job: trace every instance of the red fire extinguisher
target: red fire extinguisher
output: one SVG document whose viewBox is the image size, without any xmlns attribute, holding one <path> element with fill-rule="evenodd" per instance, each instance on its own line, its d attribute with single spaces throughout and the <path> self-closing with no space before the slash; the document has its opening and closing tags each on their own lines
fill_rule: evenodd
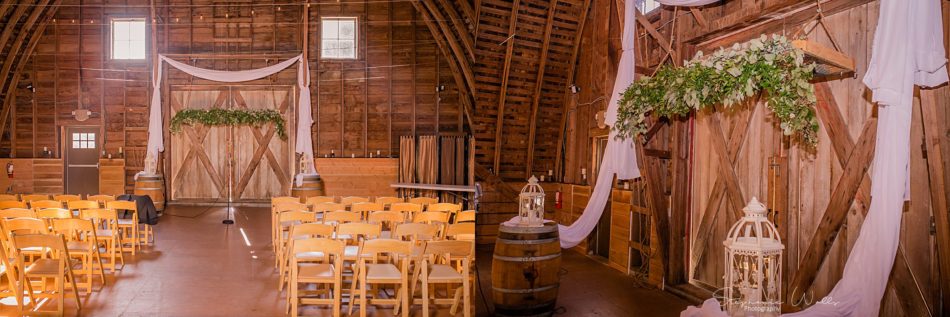
<svg viewBox="0 0 950 317">
<path fill-rule="evenodd" d="M 556 191 L 555 194 L 555 208 L 557 209 L 561 209 L 562 207 L 563 197 L 562 199 L 562 194 L 560 191 Z"/>
<path fill-rule="evenodd" d="M 14 166 L 12 162 L 8 162 L 6 166 L 6 170 L 8 178 L 13 178 L 14 176 Z"/>
</svg>

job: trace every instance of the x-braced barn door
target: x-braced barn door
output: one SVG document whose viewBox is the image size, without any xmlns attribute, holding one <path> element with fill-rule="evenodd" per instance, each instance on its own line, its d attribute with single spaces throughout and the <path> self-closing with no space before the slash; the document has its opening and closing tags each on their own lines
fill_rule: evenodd
<svg viewBox="0 0 950 317">
<path fill-rule="evenodd" d="M 289 194 L 293 160 L 292 148 L 294 108 L 294 89 L 290 86 L 172 86 L 170 104 L 172 116 L 183 109 L 205 109 L 216 108 L 252 110 L 257 109 L 274 109 L 282 113 L 287 123 L 285 129 L 288 136 L 286 140 L 279 138 L 276 128 L 270 124 L 259 127 L 245 126 L 233 126 L 209 127 L 200 125 L 183 127 L 182 132 L 170 135 L 171 169 L 170 192 L 171 200 L 226 201 L 230 195 L 234 201 L 246 201 L 265 200 L 271 197 Z"/>
</svg>

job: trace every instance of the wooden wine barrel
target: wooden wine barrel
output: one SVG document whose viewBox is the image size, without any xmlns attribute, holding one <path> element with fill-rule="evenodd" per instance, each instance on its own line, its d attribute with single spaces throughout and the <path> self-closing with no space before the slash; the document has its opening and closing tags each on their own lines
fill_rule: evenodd
<svg viewBox="0 0 950 317">
<path fill-rule="evenodd" d="M 559 276 L 561 253 L 556 223 L 549 223 L 541 227 L 525 227 L 500 225 L 492 262 L 492 295 L 495 314 L 499 316 L 551 316 L 554 312 L 559 284 Z"/>
<path fill-rule="evenodd" d="M 134 193 L 136 195 L 146 195 L 151 198 L 157 210 L 164 210 L 165 202 L 163 180 L 163 175 L 155 174 L 157 175 L 139 175 L 137 179 L 136 178 Z"/>
<path fill-rule="evenodd" d="M 302 175 L 302 182 L 299 187 L 294 179 L 294 185 L 292 189 L 292 196 L 301 198 L 305 199 L 309 197 L 316 196 L 324 196 L 325 193 L 322 180 L 319 175 L 309 175 Z"/>
</svg>

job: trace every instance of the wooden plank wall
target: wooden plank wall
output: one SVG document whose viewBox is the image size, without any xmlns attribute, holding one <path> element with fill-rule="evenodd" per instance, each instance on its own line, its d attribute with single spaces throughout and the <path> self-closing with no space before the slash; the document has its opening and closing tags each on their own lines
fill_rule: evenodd
<svg viewBox="0 0 950 317">
<path fill-rule="evenodd" d="M 409 2 L 311 1 L 309 37 L 314 145 L 317 157 L 326 155 L 366 157 L 379 151 L 384 156 L 398 156 L 398 139 L 401 135 L 463 132 L 463 120 L 457 89 L 452 73 L 429 31 Z M 7 125 L 10 133 L 4 133 L 0 145 L 13 143 L 11 156 L 20 157 L 39 157 L 43 147 L 48 147 L 59 158 L 59 128 L 68 125 L 92 125 L 101 127 L 106 152 L 117 153 L 122 146 L 126 154 L 127 190 L 131 190 L 131 177 L 143 167 L 152 61 L 114 61 L 109 58 L 109 23 L 113 17 L 149 17 L 149 0 L 81 0 L 65 0 L 44 33 L 21 75 L 13 116 L 15 124 Z M 156 0 L 158 51 L 179 61 L 201 67 L 223 70 L 238 70 L 263 67 L 301 53 L 302 5 L 278 1 L 262 1 L 233 3 L 214 0 Z M 360 58 L 350 61 L 324 61 L 319 58 L 320 16 L 356 16 L 360 22 Z M 163 92 L 167 101 L 167 85 L 214 84 L 166 67 Z M 243 85 L 291 85 L 296 83 L 295 66 L 272 76 Z M 92 110 L 92 118 L 84 122 L 75 121 L 70 113 L 79 107 Z"/>
<path fill-rule="evenodd" d="M 398 159 L 384 158 L 358 158 L 354 159 L 344 158 L 317 158 L 315 162 L 315 166 L 323 181 L 326 195 L 335 196 L 361 196 L 365 197 L 386 196 L 396 196 L 396 190 L 389 185 L 397 181 L 398 167 Z"/>
<path fill-rule="evenodd" d="M 37 193 L 60 194 L 64 193 L 63 164 L 63 160 L 59 159 L 0 159 L 0 164 L 4 169 L 4 174 L 0 176 L 0 190 L 4 193 Z M 14 167 L 14 174 L 12 178 L 6 175 L 6 167 L 8 163 L 12 163 Z"/>
<path fill-rule="evenodd" d="M 787 280 L 794 276 L 827 206 L 832 199 L 832 191 L 844 172 L 838 160 L 827 130 L 823 125 L 818 146 L 810 150 L 783 140 L 773 117 L 760 104 L 751 122 L 746 142 L 738 156 L 736 171 L 741 189 L 747 200 L 754 196 L 768 204 L 774 197 L 769 196 L 769 158 L 777 156 L 788 156 L 788 214 L 787 235 L 784 239 L 788 261 L 783 274 Z M 911 135 L 911 201 L 904 214 L 901 233 L 901 244 L 914 280 L 909 283 L 917 288 L 914 292 L 921 294 L 931 312 L 939 312 L 938 288 L 931 223 L 932 212 L 930 204 L 930 191 L 925 155 L 922 150 L 922 128 L 919 109 L 916 105 Z M 857 70 L 855 76 L 827 82 L 851 138 L 858 139 L 873 110 L 869 92 L 861 81 L 867 68 L 879 7 L 876 1 L 828 16 L 825 22 L 844 52 L 855 59 Z M 819 271 L 814 284 L 807 294 L 807 298 L 819 299 L 827 294 L 840 278 L 850 250 L 858 236 L 867 206 L 856 201 L 851 204 L 845 221 Z M 699 223 L 707 207 L 709 195 L 720 168 L 716 159 L 703 159 L 716 156 L 711 136 L 709 113 L 701 113 L 697 116 L 692 195 L 694 200 L 690 217 L 693 224 Z M 730 226 L 737 220 L 732 211 L 744 206 L 733 206 L 724 199 L 717 217 L 703 257 L 696 263 L 698 270 L 691 277 L 694 283 L 715 288 L 722 286 L 723 254 L 721 242 Z M 907 316 L 895 292 L 888 292 L 883 301 L 881 316 Z M 739 127 L 737 114 L 721 115 L 724 132 Z M 820 30 L 809 35 L 810 39 L 831 46 L 827 36 Z M 946 96 L 948 87 L 938 89 L 938 94 Z M 694 239 L 698 228 L 695 224 L 690 232 Z M 748 39 L 737 37 L 731 40 L 740 42 Z M 946 97 L 940 103 L 947 104 Z"/>
</svg>

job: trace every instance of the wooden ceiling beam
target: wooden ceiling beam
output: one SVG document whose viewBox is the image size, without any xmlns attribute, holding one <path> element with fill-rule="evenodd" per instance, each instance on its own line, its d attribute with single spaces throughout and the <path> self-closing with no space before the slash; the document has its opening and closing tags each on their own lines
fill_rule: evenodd
<svg viewBox="0 0 950 317">
<path fill-rule="evenodd" d="M 456 10 L 454 9 L 455 7 L 446 0 L 439 0 L 442 7 L 448 12 L 451 23 L 455 29 L 459 38 L 465 50 L 466 54 L 473 62 L 475 58 L 474 53 L 474 44 L 473 39 L 466 26 L 465 22 Z M 466 1 L 459 1 L 456 3 L 466 3 Z M 424 0 L 431 3 L 432 0 Z M 438 11 L 438 7 L 432 10 Z M 435 7 L 434 2 L 432 7 Z M 447 30 L 444 32 L 451 32 Z"/>
<path fill-rule="evenodd" d="M 56 0 L 49 8 L 46 15 L 43 20 L 33 32 L 29 32 L 29 30 L 39 17 L 40 13 L 47 9 L 48 0 L 42 0 L 36 7 L 26 23 L 17 38 L 16 49 L 11 48 L 10 55 L 4 65 L 2 74 L 6 75 L 10 71 L 7 65 L 17 53 L 16 51 L 25 39 L 25 35 L 29 33 L 31 37 L 27 46 L 20 55 L 22 55 L 16 67 L 10 77 L 10 83 L 7 87 L 3 100 L 2 110 L 0 110 L 0 131 L 5 130 L 7 121 L 14 98 L 12 98 L 19 81 L 18 73 L 21 73 L 26 63 L 39 41 L 45 31 L 45 29 L 54 16 L 60 5 L 63 0 Z M 7 77 L 2 77 L 0 80 L 0 89 L 2 89 L 4 82 Z"/>
<path fill-rule="evenodd" d="M 8 20 L 5 27 L 0 35 L 0 53 L 5 48 L 7 43 L 12 35 L 13 35 L 13 31 L 18 29 L 18 22 L 26 12 L 27 9 L 31 7 L 30 5 L 19 5 Z M 7 57 L 9 59 L 9 53 Z"/>
<path fill-rule="evenodd" d="M 563 182 L 563 177 L 561 169 L 564 154 L 562 145 L 564 144 L 566 136 L 565 133 L 572 101 L 570 97 L 572 93 L 570 89 L 565 89 L 565 96 L 562 108 L 561 119 L 559 124 L 558 139 L 556 145 L 555 168 L 555 172 L 559 179 Z M 569 66 L 566 79 L 568 84 L 573 85 L 574 81 L 577 63 L 577 58 L 579 53 L 581 40 L 583 36 L 583 32 L 586 26 L 586 22 L 589 15 L 591 0 L 585 0 L 578 25 L 577 33 L 574 37 L 571 56 L 569 60 Z"/>
<path fill-rule="evenodd" d="M 691 13 L 694 17 L 694 18 L 700 26 L 704 28 L 708 26 L 708 22 L 705 17 L 699 9 L 695 7 L 689 7 L 690 14 Z"/>
<path fill-rule="evenodd" d="M 658 43 L 666 52 L 673 56 L 675 61 L 677 55 L 674 51 L 671 44 L 650 22 L 641 12 L 637 9 L 635 13 L 635 18 L 644 28 Z"/>
<path fill-rule="evenodd" d="M 506 52 L 503 69 L 501 88 L 499 95 L 497 111 L 497 116 L 495 130 L 495 142 L 494 149 L 493 170 L 496 175 L 500 173 L 501 150 L 503 143 L 503 129 L 505 106 L 512 57 L 513 53 L 515 38 L 515 34 L 520 6 L 520 0 L 514 0 L 509 21 L 509 26 Z"/>
<path fill-rule="evenodd" d="M 441 15 L 435 16 L 439 8 L 428 9 L 426 5 L 417 1 L 412 1 L 413 5 L 423 16 L 423 20 L 436 40 L 438 45 L 447 46 L 451 53 L 447 56 L 454 56 L 455 62 L 459 64 L 459 70 L 462 72 L 462 76 L 465 80 L 464 84 L 470 91 L 474 91 L 474 76 L 469 63 L 467 61 L 466 55 L 463 50 L 459 47 L 458 40 L 447 26 L 444 26 L 444 19 Z M 424 0 L 423 2 L 433 5 L 430 0 Z M 437 24 L 432 22 L 437 20 Z"/>
<path fill-rule="evenodd" d="M 555 14 L 555 10 L 557 5 L 557 0 L 550 0 L 545 27 L 543 44 L 542 44 L 538 70 L 535 83 L 530 113 L 526 169 L 526 176 L 531 175 L 533 169 L 537 122 L 537 113 L 541 97 L 543 82 L 550 43 L 551 34 L 553 27 L 553 22 Z"/>
<path fill-rule="evenodd" d="M 0 18 L 4 17 L 12 6 L 14 2 L 13 0 L 6 0 L 1 4 L 0 5 Z"/>
</svg>

